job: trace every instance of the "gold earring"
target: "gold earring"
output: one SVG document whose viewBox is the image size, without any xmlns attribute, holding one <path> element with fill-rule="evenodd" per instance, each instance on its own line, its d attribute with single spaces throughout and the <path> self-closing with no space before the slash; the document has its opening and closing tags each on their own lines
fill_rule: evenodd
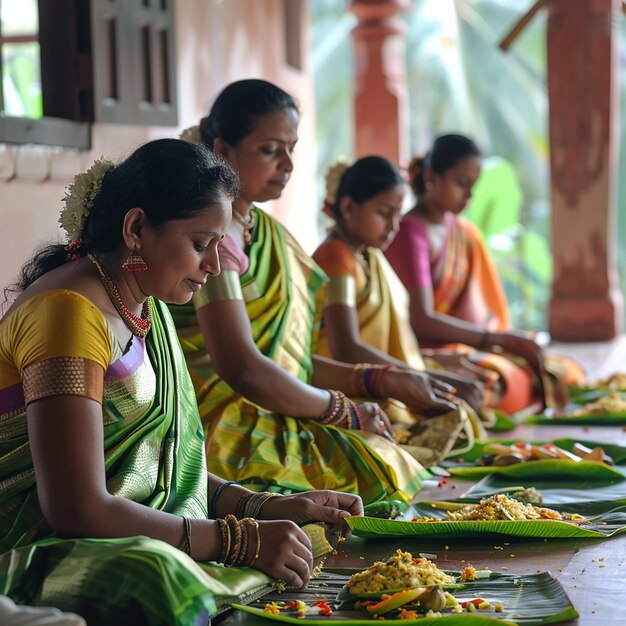
<svg viewBox="0 0 626 626">
<path fill-rule="evenodd" d="M 133 248 L 133 250 L 128 257 L 124 262 L 121 267 L 124 272 L 137 272 L 146 271 L 148 267 L 145 261 L 141 255 L 139 250 Z"/>
</svg>

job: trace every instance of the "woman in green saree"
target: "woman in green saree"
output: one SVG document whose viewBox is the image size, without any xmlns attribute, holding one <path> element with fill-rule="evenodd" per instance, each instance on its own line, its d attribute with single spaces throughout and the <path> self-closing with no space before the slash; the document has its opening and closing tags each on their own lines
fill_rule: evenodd
<svg viewBox="0 0 626 626">
<path fill-rule="evenodd" d="M 395 493 L 406 500 L 418 491 L 425 470 L 389 438 L 387 417 L 375 403 L 354 404 L 343 395 L 355 395 L 354 367 L 313 355 L 321 313 L 321 288 L 326 276 L 283 226 L 253 203 L 279 198 L 290 176 L 299 116 L 294 99 L 278 87 L 262 80 L 242 80 L 225 87 L 206 118 L 198 126 L 183 133 L 183 138 L 203 143 L 225 158 L 239 173 L 243 187 L 233 204 L 233 221 L 220 249 L 221 275 L 210 280 L 193 298 L 193 306 L 171 308 L 195 387 L 207 439 L 209 469 L 226 478 L 251 485 L 298 491 L 324 487 L 359 494 L 367 503 Z M 442 411 L 451 406 L 448 385 L 432 383 L 418 372 L 385 371 L 383 392 L 413 406 Z"/>
<path fill-rule="evenodd" d="M 68 245 L 48 245 L 25 267 L 16 289 L 19 295 L 0 322 L 0 593 L 22 604 L 52 605 L 81 614 L 89 624 L 204 624 L 230 595 L 240 599 L 267 587 L 273 576 L 299 587 L 309 580 L 312 562 L 310 541 L 296 523 L 319 519 L 339 528 L 343 517 L 362 511 L 358 496 L 320 491 L 280 498 L 251 492 L 206 473 L 204 438 L 194 394 L 166 302 L 184 304 L 211 274 L 219 274 L 218 246 L 231 220 L 231 202 L 239 187 L 234 170 L 202 148 L 181 141 L 163 139 L 142 146 L 120 165 L 101 160 L 71 184 L 60 221 L 70 235 Z M 208 561 L 255 568 L 223 568 Z"/>
</svg>

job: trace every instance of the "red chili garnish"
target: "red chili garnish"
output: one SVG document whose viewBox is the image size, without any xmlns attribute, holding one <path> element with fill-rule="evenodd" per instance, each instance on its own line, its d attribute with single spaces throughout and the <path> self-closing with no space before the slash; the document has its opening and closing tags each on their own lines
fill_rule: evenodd
<svg viewBox="0 0 626 626">
<path fill-rule="evenodd" d="M 460 605 L 462 608 L 466 608 L 468 604 L 473 604 L 477 609 L 481 603 L 482 604 L 485 600 L 481 598 L 476 598 L 465 602 L 461 602 Z"/>
<path fill-rule="evenodd" d="M 330 616 L 334 613 L 333 612 L 330 606 L 329 606 L 325 600 L 320 600 L 313 602 L 313 606 L 315 606 L 319 608 L 321 615 L 326 616 Z"/>
</svg>

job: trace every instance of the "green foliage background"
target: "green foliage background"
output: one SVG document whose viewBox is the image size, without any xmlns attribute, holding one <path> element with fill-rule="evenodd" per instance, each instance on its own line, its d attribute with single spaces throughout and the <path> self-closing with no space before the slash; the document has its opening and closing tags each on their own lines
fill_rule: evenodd
<svg viewBox="0 0 626 626">
<path fill-rule="evenodd" d="M 410 110 L 410 137 L 412 153 L 423 153 L 438 134 L 457 131 L 474 137 L 487 158 L 467 214 L 482 230 L 497 264 L 506 289 L 514 325 L 522 329 L 545 328 L 552 270 L 550 247 L 549 163 L 546 78 L 546 11 L 539 12 L 506 53 L 497 45 L 533 2 L 529 0 L 415 0 L 402 18 L 406 25 L 406 55 Z M 322 200 L 324 172 L 338 157 L 353 157 L 352 108 L 353 79 L 350 32 L 356 23 L 344 0 L 311 0 L 312 50 L 317 109 L 319 196 Z M 626 286 L 626 222 L 626 176 L 618 176 L 618 258 L 622 291 Z M 621 160 L 619 172 L 623 172 L 626 143 L 626 19 L 620 19 Z"/>
</svg>

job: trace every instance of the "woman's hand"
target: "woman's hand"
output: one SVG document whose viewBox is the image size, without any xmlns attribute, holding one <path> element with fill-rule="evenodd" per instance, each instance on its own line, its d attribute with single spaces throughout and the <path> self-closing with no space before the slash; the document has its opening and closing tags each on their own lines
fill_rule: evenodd
<svg viewBox="0 0 626 626">
<path fill-rule="evenodd" d="M 384 396 L 395 398 L 406 404 L 411 410 L 422 415 L 436 415 L 457 409 L 458 401 L 455 395 L 455 389 L 446 383 L 438 380 L 426 373 L 414 370 L 391 369 L 385 376 L 383 387 Z"/>
<path fill-rule="evenodd" d="M 464 401 L 477 412 L 481 411 L 484 405 L 483 386 L 475 380 L 467 378 L 463 376 L 451 374 L 447 372 L 431 372 L 432 377 L 454 386 L 456 390 L 456 396 Z"/>
<path fill-rule="evenodd" d="M 382 408 L 378 404 L 371 402 L 366 402 L 362 403 L 355 403 L 360 412 L 362 417 L 363 430 L 383 436 L 395 442 L 391 433 L 391 423 L 388 417 Z"/>
<path fill-rule="evenodd" d="M 521 357 L 525 359 L 537 377 L 539 384 L 543 387 L 543 378 L 545 374 L 544 359 L 543 349 L 527 334 L 517 331 L 516 332 L 498 333 L 488 333 L 486 342 L 490 347 L 495 346 L 499 346 L 505 351 Z"/>
<path fill-rule="evenodd" d="M 259 556 L 253 564 L 253 567 L 276 579 L 282 580 L 290 586 L 300 588 L 305 586 L 310 578 L 313 565 L 313 559 L 310 540 L 295 522 L 284 520 L 259 521 L 260 545 Z M 254 550 L 256 546 L 250 545 L 249 550 Z M 278 500 L 282 500 L 285 498 L 272 498 Z"/>
<path fill-rule="evenodd" d="M 441 350 L 431 350 L 427 356 L 440 366 L 445 370 L 444 374 L 450 373 L 473 379 L 482 382 L 486 382 L 493 379 L 496 374 L 492 371 L 475 364 L 470 361 L 465 354 L 457 353 L 451 351 Z"/>
<path fill-rule="evenodd" d="M 345 536 L 349 536 L 349 529 L 345 523 L 345 518 L 356 515 L 363 515 L 363 504 L 360 497 L 356 495 L 326 490 L 318 490 L 286 496 L 271 498 L 264 503 L 261 509 L 261 519 L 287 519 L 301 525 L 310 522 L 325 522 L 331 531 L 342 531 Z"/>
</svg>

